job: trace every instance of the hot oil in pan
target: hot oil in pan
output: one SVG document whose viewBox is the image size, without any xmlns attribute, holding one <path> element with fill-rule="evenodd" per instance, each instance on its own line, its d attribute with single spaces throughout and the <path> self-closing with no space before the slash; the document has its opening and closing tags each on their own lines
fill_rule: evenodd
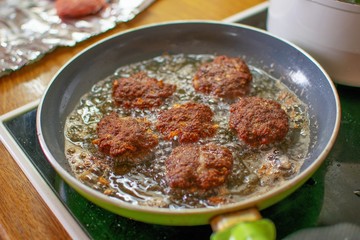
<svg viewBox="0 0 360 240">
<path fill-rule="evenodd" d="M 310 139 L 309 132 L 309 123 L 306 105 L 299 100 L 286 86 L 259 69 L 249 66 L 253 75 L 252 89 L 250 94 L 279 101 L 290 117 L 290 130 L 285 139 L 282 143 L 255 149 L 250 148 L 240 142 L 235 135 L 228 129 L 229 107 L 230 102 L 195 92 L 192 86 L 192 78 L 199 65 L 214 58 L 214 55 L 164 55 L 149 60 L 120 67 L 114 74 L 94 85 L 89 93 L 82 98 L 78 106 L 68 118 L 65 126 L 66 146 L 65 152 L 74 174 L 80 181 L 103 193 L 129 203 L 152 206 L 176 208 L 212 207 L 220 204 L 237 202 L 254 195 L 268 191 L 297 174 L 307 154 Z M 173 192 L 166 184 L 164 163 L 174 147 L 179 144 L 175 141 L 164 141 L 159 136 L 159 144 L 147 158 L 145 162 L 132 166 L 115 166 L 112 158 L 99 152 L 92 142 L 96 137 L 96 125 L 105 114 L 115 111 L 121 116 L 144 117 L 155 124 L 158 115 L 161 110 L 169 109 L 176 103 L 184 103 L 191 101 L 208 104 L 214 113 L 214 120 L 219 126 L 217 133 L 213 138 L 200 140 L 200 143 L 212 142 L 226 146 L 233 152 L 234 160 L 233 170 L 225 186 L 203 193 L 191 193 L 184 191 Z M 115 107 L 111 98 L 113 80 L 120 77 L 127 77 L 139 71 L 145 71 L 149 76 L 162 80 L 166 83 L 177 84 L 177 90 L 162 106 L 155 110 L 128 110 Z"/>
</svg>

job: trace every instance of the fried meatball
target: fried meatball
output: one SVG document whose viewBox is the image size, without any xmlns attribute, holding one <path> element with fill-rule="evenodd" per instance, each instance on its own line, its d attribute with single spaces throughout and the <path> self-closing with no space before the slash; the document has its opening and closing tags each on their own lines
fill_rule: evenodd
<svg viewBox="0 0 360 240">
<path fill-rule="evenodd" d="M 212 122 L 213 113 L 210 108 L 210 107 L 204 104 L 194 103 L 189 102 L 181 105 L 174 105 L 171 109 L 161 112 L 158 118 L 156 126 L 157 130 L 163 134 L 165 140 L 177 140 L 181 143 L 186 143 L 195 142 L 202 138 L 210 137 L 214 135 L 218 126 Z"/>
<path fill-rule="evenodd" d="M 128 78 L 121 78 L 114 80 L 113 85 L 113 89 L 112 96 L 116 105 L 121 106 L 127 108 L 133 108 L 146 109 L 159 106 L 163 103 L 165 99 L 172 95 L 176 89 L 176 86 L 171 84 L 167 84 L 160 80 L 153 78 L 148 77 L 146 73 L 140 72 L 133 75 Z"/>
<path fill-rule="evenodd" d="M 244 96 L 248 94 L 250 90 L 250 83 L 252 79 L 252 75 L 246 63 L 240 58 L 235 57 L 233 58 L 225 56 L 217 56 L 212 62 L 206 63 L 200 66 L 193 79 L 193 85 L 196 91 L 201 92 L 205 94 L 211 95 L 219 97 L 232 99 L 238 97 Z"/>
<path fill-rule="evenodd" d="M 255 147 L 262 145 L 266 145 L 284 139 L 289 129 L 289 120 L 288 116 L 279 103 L 275 101 L 258 97 L 245 97 L 230 106 L 230 115 L 229 124 L 230 128 L 236 131 L 238 138 L 242 140 L 249 145 Z"/>
<path fill-rule="evenodd" d="M 158 144 L 158 137 L 150 130 L 150 122 L 144 119 L 137 119 L 130 117 L 120 117 L 114 112 L 109 115 L 103 117 L 97 125 L 97 132 L 98 138 L 92 142 L 97 145 L 100 151 L 113 157 L 117 157 L 134 158 L 145 154 Z"/>
<path fill-rule="evenodd" d="M 165 162 L 166 170 L 166 179 L 169 186 L 174 189 L 201 189 L 208 190 L 219 186 L 225 183 L 229 174 L 230 174 L 233 162 L 233 158 L 232 154 L 228 148 L 212 143 L 204 145 L 190 144 L 181 145 L 175 148 Z"/>
</svg>

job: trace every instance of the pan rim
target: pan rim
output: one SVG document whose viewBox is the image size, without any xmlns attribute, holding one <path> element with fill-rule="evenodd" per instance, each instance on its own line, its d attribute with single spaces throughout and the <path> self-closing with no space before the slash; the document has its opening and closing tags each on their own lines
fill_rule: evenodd
<svg viewBox="0 0 360 240">
<path fill-rule="evenodd" d="M 216 214 L 240 210 L 252 207 L 256 207 L 260 209 L 267 208 L 261 204 L 266 200 L 274 197 L 291 190 L 304 182 L 319 168 L 329 153 L 336 140 L 340 128 L 341 110 L 339 97 L 334 84 L 329 76 L 326 72 L 315 59 L 299 47 L 288 41 L 266 31 L 253 27 L 241 24 L 229 23 L 225 23 L 220 21 L 206 20 L 183 20 L 179 21 L 169 21 L 158 23 L 149 24 L 127 30 L 121 32 L 105 38 L 89 46 L 77 54 L 59 69 L 50 82 L 41 99 L 37 110 L 36 123 L 36 129 L 41 148 L 49 162 L 64 180 L 73 187 L 75 186 L 77 189 L 86 194 L 94 197 L 105 203 L 118 208 L 122 208 L 138 212 L 167 215 L 178 215 L 201 214 L 205 213 L 210 214 Z M 335 124 L 329 140 L 321 153 L 308 167 L 288 181 L 266 193 L 251 197 L 239 202 L 221 205 L 213 208 L 183 208 L 179 209 L 163 208 L 136 205 L 125 202 L 115 198 L 110 197 L 89 187 L 82 183 L 73 176 L 60 165 L 49 149 L 43 135 L 41 117 L 43 105 L 51 86 L 61 72 L 77 58 L 89 50 L 103 43 L 122 35 L 141 30 L 165 25 L 180 24 L 216 24 L 232 26 L 247 29 L 265 34 L 271 37 L 279 40 L 290 46 L 305 55 L 324 75 L 330 85 L 336 106 L 336 115 Z"/>
</svg>

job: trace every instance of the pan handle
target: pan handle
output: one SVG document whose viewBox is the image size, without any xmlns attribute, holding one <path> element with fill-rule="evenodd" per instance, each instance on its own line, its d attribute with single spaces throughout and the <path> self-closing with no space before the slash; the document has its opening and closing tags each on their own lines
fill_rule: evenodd
<svg viewBox="0 0 360 240">
<path fill-rule="evenodd" d="M 230 240 L 228 239 L 237 240 L 276 240 L 276 231 L 274 223 L 268 219 L 262 219 L 262 218 L 258 210 L 254 208 L 245 210 L 217 216 L 211 220 L 211 226 L 214 232 L 211 236 L 211 240 Z"/>
</svg>

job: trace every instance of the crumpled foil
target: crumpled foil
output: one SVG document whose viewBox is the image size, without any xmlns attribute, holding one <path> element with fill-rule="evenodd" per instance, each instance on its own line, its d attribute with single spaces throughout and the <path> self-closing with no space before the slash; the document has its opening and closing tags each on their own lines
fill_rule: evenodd
<svg viewBox="0 0 360 240">
<path fill-rule="evenodd" d="M 0 77 L 18 69 L 39 59 L 47 53 L 59 46 L 72 46 L 93 36 L 97 35 L 113 28 L 120 22 L 126 22 L 132 19 L 155 0 L 109 0 L 106 8 L 102 9 L 99 13 L 79 19 L 71 19 L 63 20 L 58 17 L 55 7 L 55 1 L 47 0 L 0 0 Z"/>
</svg>

